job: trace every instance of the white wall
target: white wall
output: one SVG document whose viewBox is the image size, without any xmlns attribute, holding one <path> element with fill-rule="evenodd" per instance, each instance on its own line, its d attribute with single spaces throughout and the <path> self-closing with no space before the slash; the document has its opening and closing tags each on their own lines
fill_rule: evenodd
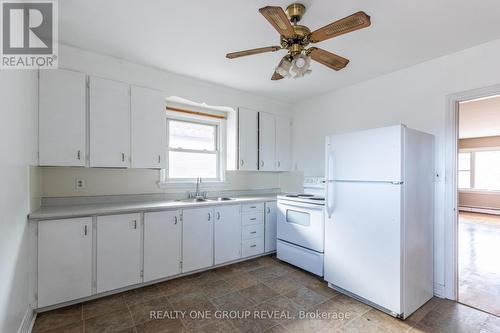
<svg viewBox="0 0 500 333">
<path fill-rule="evenodd" d="M 500 39 L 482 45 L 420 64 L 305 101 L 294 108 L 293 148 L 295 164 L 299 170 L 303 170 L 305 175 L 322 175 L 324 171 L 324 135 L 396 124 L 401 122 L 413 128 L 431 133 L 436 136 L 436 171 L 442 180 L 436 183 L 435 240 L 435 279 L 437 290 L 442 290 L 445 281 L 444 262 L 444 210 L 445 130 L 446 96 L 450 94 L 492 85 L 500 83 Z M 357 66 L 354 62 L 349 66 Z"/>
<path fill-rule="evenodd" d="M 161 90 L 165 92 L 166 97 L 175 96 L 190 100 L 199 103 L 204 103 L 214 106 L 225 106 L 236 109 L 241 106 L 260 111 L 291 116 L 288 106 L 284 103 L 250 94 L 234 89 L 213 84 L 152 68 L 135 64 L 115 58 L 63 45 L 59 47 L 59 64 L 60 68 L 76 70 L 89 74 Z M 158 171 L 150 170 L 125 170 L 70 168 L 41 168 L 42 188 L 42 197 L 102 195 L 156 193 L 186 191 L 177 189 L 159 188 L 157 184 L 159 177 Z M 264 189 L 283 187 L 289 189 L 302 177 L 293 177 L 293 173 L 284 177 L 278 173 L 266 173 L 232 172 L 228 171 L 227 176 L 228 182 L 217 188 L 227 190 Z M 75 190 L 75 178 L 83 178 L 86 182 L 86 188 L 82 190 Z"/>
<path fill-rule="evenodd" d="M 32 284 L 30 243 L 29 241 L 27 216 L 32 208 L 36 208 L 37 203 L 36 186 L 30 187 L 30 177 L 36 177 L 37 170 L 28 166 L 35 163 L 36 151 L 36 115 L 37 95 L 36 72 L 16 70 L 1 70 L 0 75 L 0 226 L 0 332 L 17 332 L 33 296 Z"/>
</svg>

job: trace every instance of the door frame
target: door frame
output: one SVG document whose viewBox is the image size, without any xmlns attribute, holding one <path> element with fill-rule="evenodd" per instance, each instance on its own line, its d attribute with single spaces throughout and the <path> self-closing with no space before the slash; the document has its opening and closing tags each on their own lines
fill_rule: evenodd
<svg viewBox="0 0 500 333">
<path fill-rule="evenodd" d="M 445 139 L 446 143 L 445 152 L 445 214 L 444 218 L 445 266 L 445 283 L 443 293 L 443 297 L 457 301 L 458 299 L 458 200 L 457 177 L 458 139 L 458 120 L 459 103 L 470 100 L 500 95 L 500 84 L 456 93 L 446 96 L 446 130 Z"/>
</svg>

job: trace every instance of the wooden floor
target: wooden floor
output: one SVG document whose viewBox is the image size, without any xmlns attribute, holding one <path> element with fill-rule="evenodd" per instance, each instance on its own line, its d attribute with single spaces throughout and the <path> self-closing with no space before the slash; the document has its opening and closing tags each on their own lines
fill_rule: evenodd
<svg viewBox="0 0 500 333">
<path fill-rule="evenodd" d="M 61 309 L 39 314 L 36 320 L 33 332 L 57 333 L 108 332 L 136 333 L 149 332 L 153 333 L 170 332 L 260 332 L 277 333 L 284 332 L 395 333 L 404 332 L 419 333 L 445 332 L 450 333 L 487 333 L 500 332 L 500 319 L 485 313 L 457 303 L 436 298 L 431 300 L 405 321 L 401 321 L 330 289 L 323 280 L 278 260 L 272 255 L 197 274 Z M 224 311 L 233 311 L 243 316 L 247 310 L 250 315 L 245 318 L 215 318 L 216 314 Z M 195 318 L 204 311 L 213 318 Z M 179 315 L 176 319 L 173 311 L 185 312 L 185 316 Z M 300 318 L 301 314 L 309 314 L 309 318 Z M 326 317 L 310 317 L 318 314 Z"/>
<path fill-rule="evenodd" d="M 500 316 L 500 216 L 494 215 L 470 213 L 460 213 L 459 220 L 459 301 L 466 304 Z"/>
</svg>

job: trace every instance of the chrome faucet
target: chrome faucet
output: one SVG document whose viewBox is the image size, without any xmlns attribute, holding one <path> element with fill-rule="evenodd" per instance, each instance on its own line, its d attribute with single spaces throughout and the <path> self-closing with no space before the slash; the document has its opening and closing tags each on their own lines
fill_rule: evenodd
<svg viewBox="0 0 500 333">
<path fill-rule="evenodd" d="M 202 182 L 202 178 L 200 177 L 198 177 L 196 183 L 196 189 L 194 194 L 194 198 L 197 199 L 201 199 L 205 198 L 206 193 L 200 192 L 200 186 Z"/>
</svg>

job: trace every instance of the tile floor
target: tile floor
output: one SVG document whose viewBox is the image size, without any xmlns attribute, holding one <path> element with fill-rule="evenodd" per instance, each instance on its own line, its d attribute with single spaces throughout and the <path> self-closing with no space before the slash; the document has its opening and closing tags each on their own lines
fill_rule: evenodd
<svg viewBox="0 0 500 333">
<path fill-rule="evenodd" d="M 198 274 L 180 278 L 77 305 L 39 314 L 33 332 L 37 333 L 84 332 L 120 332 L 124 333 L 161 332 L 257 332 L 278 333 L 284 332 L 395 333 L 403 332 L 422 333 L 446 332 L 453 333 L 489 333 L 500 332 L 500 319 L 457 303 L 434 298 L 405 321 L 400 321 L 328 288 L 322 280 L 282 262 L 271 256 L 266 256 Z M 224 311 L 234 311 L 225 313 L 239 314 L 240 318 L 214 318 Z M 325 314 L 323 318 L 301 318 L 302 313 L 313 314 Z M 213 318 L 193 317 L 189 314 L 202 314 L 209 313 Z M 156 319 L 150 317 L 150 311 L 155 311 Z M 266 318 L 266 313 L 274 314 L 273 318 Z M 181 316 L 182 311 L 187 311 L 185 317 Z M 176 310 L 179 316 L 175 318 Z M 246 317 L 245 313 L 252 314 Z"/>
<path fill-rule="evenodd" d="M 460 213 L 459 220 L 459 301 L 463 303 L 491 313 L 500 316 L 500 216 L 483 214 L 467 213 Z"/>
</svg>

